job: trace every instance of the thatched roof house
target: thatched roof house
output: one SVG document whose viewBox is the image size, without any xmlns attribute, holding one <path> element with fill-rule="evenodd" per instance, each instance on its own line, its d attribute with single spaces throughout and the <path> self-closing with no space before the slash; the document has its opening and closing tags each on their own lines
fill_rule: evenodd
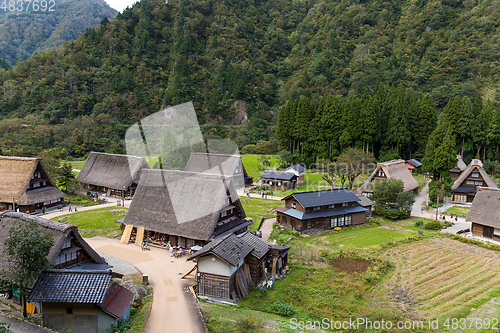
<svg viewBox="0 0 500 333">
<path fill-rule="evenodd" d="M 228 176 L 233 176 L 233 183 L 236 188 L 244 187 L 246 185 L 251 185 L 254 178 L 249 176 L 241 160 L 241 156 L 235 155 L 204 153 L 195 152 L 190 154 L 189 159 L 184 169 L 184 171 L 201 173 L 216 174 Z"/>
<path fill-rule="evenodd" d="M 22 212 L 27 212 L 31 213 L 35 211 L 40 210 L 44 207 L 49 207 L 59 204 L 66 195 L 58 189 L 56 185 L 44 167 L 41 159 L 37 158 L 11 157 L 0 156 L 0 211 L 9 209 L 13 209 L 12 205 L 14 199 L 17 208 Z"/>
<path fill-rule="evenodd" d="M 455 178 L 455 179 L 459 177 L 462 172 L 467 168 L 467 164 L 463 161 L 463 159 L 461 155 L 457 155 L 457 163 L 455 167 L 451 169 L 450 170 L 450 177 Z"/>
<path fill-rule="evenodd" d="M 459 176 L 455 181 L 451 188 L 452 194 L 452 201 L 464 203 L 469 203 L 473 201 L 478 187 L 484 187 L 497 188 L 496 184 L 489 176 L 484 169 L 481 160 L 477 159 L 473 159 L 467 168 L 461 172 Z"/>
<path fill-rule="evenodd" d="M 478 187 L 470 209 L 466 218 L 466 221 L 472 223 L 472 233 L 475 235 L 491 238 L 500 242 L 500 189 L 487 187 Z"/>
<path fill-rule="evenodd" d="M 144 157 L 91 152 L 88 157 L 81 171 L 77 177 L 77 180 L 88 189 L 94 189 L 112 194 L 120 194 L 124 188 L 127 192 L 135 190 L 139 180 L 143 169 L 150 169 Z M 130 195 L 133 193 L 126 193 Z"/>
<path fill-rule="evenodd" d="M 101 265 L 106 265 L 106 261 L 96 253 L 80 235 L 78 231 L 78 227 L 74 225 L 65 224 L 17 212 L 7 211 L 0 214 L 0 222 L 2 226 L 0 229 L 0 253 L 3 253 L 5 240 L 7 239 L 11 228 L 20 224 L 35 222 L 41 230 L 45 230 L 51 233 L 53 238 L 54 243 L 49 253 L 48 258 L 57 268 L 63 268 L 83 262 L 87 261 Z M 0 269 L 8 269 L 12 266 L 7 260 L 5 255 L 0 255 Z"/>
<path fill-rule="evenodd" d="M 213 174 L 197 173 L 181 171 L 157 170 L 144 170 L 137 190 L 123 223 L 136 227 L 143 227 L 146 231 L 156 235 L 151 237 L 168 238 L 172 245 L 178 244 L 183 246 L 203 245 L 212 239 L 231 233 L 243 232 L 250 223 L 244 219 L 245 213 L 232 183 L 232 177 Z"/>
<path fill-rule="evenodd" d="M 374 192 L 371 187 L 371 182 L 377 179 L 381 180 L 390 178 L 399 179 L 403 181 L 404 185 L 404 191 L 411 191 L 416 193 L 419 185 L 408 169 L 406 165 L 404 160 L 400 159 L 379 163 L 378 162 L 377 167 L 370 176 L 364 183 L 356 192 L 360 195 L 369 195 Z"/>
</svg>

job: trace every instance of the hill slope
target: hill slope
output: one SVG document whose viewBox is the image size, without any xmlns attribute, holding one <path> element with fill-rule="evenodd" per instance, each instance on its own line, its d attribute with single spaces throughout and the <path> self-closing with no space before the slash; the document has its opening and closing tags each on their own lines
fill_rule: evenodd
<svg viewBox="0 0 500 333">
<path fill-rule="evenodd" d="M 405 2 L 326 0 L 293 1 L 281 0 L 200 0 L 195 2 L 183 0 L 142 0 L 110 22 L 103 21 L 100 27 L 88 30 L 74 42 L 65 44 L 58 51 L 33 56 L 10 71 L 0 73 L 0 118 L 24 118 L 30 114 L 30 122 L 51 128 L 48 144 L 60 145 L 69 132 L 73 140 L 64 146 L 73 154 L 79 155 L 88 150 L 105 150 L 101 137 L 106 128 L 120 137 L 126 125 L 159 110 L 164 105 L 173 105 L 192 100 L 195 104 L 200 122 L 221 125 L 235 123 L 236 102 L 243 99 L 253 132 L 245 142 L 253 143 L 262 137 L 260 129 L 266 129 L 285 100 L 301 95 L 308 96 L 314 101 L 327 93 L 339 95 L 360 95 L 366 88 L 373 93 L 379 83 L 401 83 L 419 93 L 430 93 L 440 109 L 454 96 L 466 95 L 473 99 L 477 91 L 487 92 L 487 97 L 494 97 L 500 77 L 500 62 L 497 55 L 500 36 L 499 6 L 492 0 L 482 2 L 422 0 L 412 0 Z M 241 133 L 228 133 L 218 129 L 210 135 L 231 135 L 237 139 Z M 99 125 L 95 132 L 84 125 L 91 121 Z"/>
<path fill-rule="evenodd" d="M 23 11 L 16 11 L 22 7 L 11 7 L 17 9 L 10 11 L 8 6 L 0 10 L 0 57 L 12 65 L 24 60 L 36 52 L 40 53 L 47 50 L 54 50 L 66 41 L 74 40 L 88 28 L 98 26 L 102 18 L 106 16 L 110 19 L 116 17 L 117 11 L 108 6 L 103 0 L 57 0 L 44 3 L 45 12 L 41 7 L 35 7 L 38 11 L 33 11 L 33 3 L 25 1 Z"/>
</svg>

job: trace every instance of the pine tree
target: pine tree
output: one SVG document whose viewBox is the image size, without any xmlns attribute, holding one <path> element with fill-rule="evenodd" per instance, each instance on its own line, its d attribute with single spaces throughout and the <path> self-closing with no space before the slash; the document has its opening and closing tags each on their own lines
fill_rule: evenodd
<svg viewBox="0 0 500 333">
<path fill-rule="evenodd" d="M 429 137 L 436 127 L 437 117 L 435 106 L 434 102 L 430 94 L 424 95 L 419 104 L 420 109 L 418 130 L 417 149 L 420 155 L 424 155 L 428 140 Z"/>
<path fill-rule="evenodd" d="M 456 162 L 456 151 L 455 147 L 456 145 L 455 140 L 455 136 L 452 129 L 448 128 L 443 137 L 441 143 L 438 148 L 435 152 L 433 164 L 433 168 L 434 174 L 438 174 L 442 177 L 446 177 L 449 176 L 449 170 L 455 166 Z"/>
<path fill-rule="evenodd" d="M 325 128 L 326 133 L 326 137 L 328 149 L 328 158 L 332 159 L 334 157 L 340 154 L 340 146 L 339 139 L 342 133 L 343 129 L 342 116 L 342 104 L 340 98 L 333 95 L 328 95 L 323 105 L 324 111 L 322 117 L 322 123 Z"/>
<path fill-rule="evenodd" d="M 389 131 L 389 136 L 388 140 L 390 145 L 394 148 L 395 147 L 398 153 L 404 152 L 404 147 L 410 143 L 411 136 L 408 130 L 407 125 L 405 103 L 404 104 L 405 96 L 405 92 L 404 88 L 401 84 L 397 89 L 396 94 L 393 99 L 392 107 L 391 120 L 390 118 L 388 133 Z"/>
<path fill-rule="evenodd" d="M 373 125 L 377 123 L 377 117 L 373 99 L 366 90 L 362 98 L 362 107 L 361 111 L 360 122 L 362 122 L 362 134 L 361 138 L 363 142 L 363 147 L 362 151 L 365 152 L 369 152 L 370 145 L 374 142 L 377 131 L 377 127 Z M 365 150 L 365 142 L 366 144 L 366 151 Z M 373 144 L 372 146 L 372 152 L 373 150 Z"/>
</svg>

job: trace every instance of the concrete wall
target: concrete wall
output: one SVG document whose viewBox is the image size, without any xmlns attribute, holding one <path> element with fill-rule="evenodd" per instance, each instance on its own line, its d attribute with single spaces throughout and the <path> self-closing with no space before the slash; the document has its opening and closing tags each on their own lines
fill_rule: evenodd
<svg viewBox="0 0 500 333">
<path fill-rule="evenodd" d="M 198 271 L 203 273 L 207 273 L 217 275 L 230 277 L 231 273 L 230 265 L 218 258 L 212 255 L 200 258 L 198 258 Z M 211 260 L 215 257 L 215 261 Z"/>
<path fill-rule="evenodd" d="M 113 325 L 117 325 L 117 319 L 111 316 L 100 309 L 98 311 L 98 330 L 99 332 L 104 331 L 108 329 Z"/>
<path fill-rule="evenodd" d="M 241 260 L 237 267 L 231 266 L 230 267 L 230 275 L 234 274 L 238 269 L 240 267 L 244 264 L 244 260 L 245 259 Z"/>
</svg>

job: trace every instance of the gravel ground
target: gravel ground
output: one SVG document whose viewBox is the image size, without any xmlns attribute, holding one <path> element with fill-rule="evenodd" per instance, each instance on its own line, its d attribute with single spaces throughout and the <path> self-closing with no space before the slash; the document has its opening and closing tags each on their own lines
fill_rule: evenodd
<svg viewBox="0 0 500 333">
<path fill-rule="evenodd" d="M 101 253 L 98 254 L 103 257 L 107 262 L 109 265 L 113 266 L 112 270 L 115 272 L 125 275 L 140 273 L 141 273 L 135 266 L 123 260 L 107 254 Z"/>
</svg>

